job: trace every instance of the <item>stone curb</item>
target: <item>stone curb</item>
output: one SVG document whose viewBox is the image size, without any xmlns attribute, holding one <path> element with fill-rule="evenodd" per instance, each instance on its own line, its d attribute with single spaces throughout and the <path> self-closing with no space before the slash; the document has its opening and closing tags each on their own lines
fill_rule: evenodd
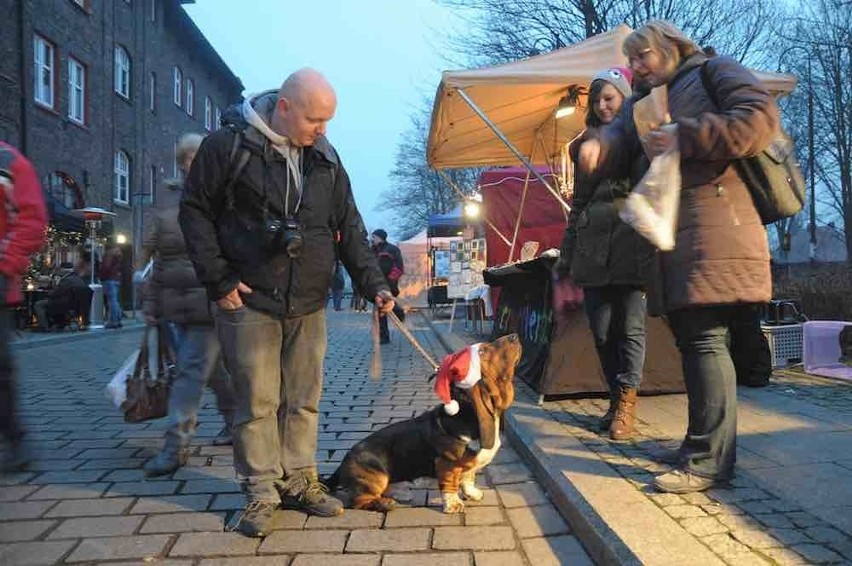
<svg viewBox="0 0 852 566">
<path fill-rule="evenodd" d="M 531 468 L 536 477 L 546 489 L 559 513 L 566 519 L 577 537 L 596 564 L 641 564 L 641 562 L 618 537 L 583 496 L 567 479 L 537 444 L 532 436 L 519 421 L 512 409 L 505 416 L 505 425 L 506 435 L 512 446 Z M 425 312 L 421 312 L 422 317 L 435 334 L 437 339 L 449 354 L 465 346 L 465 341 L 453 333 L 448 336 L 439 331 Z"/>
<path fill-rule="evenodd" d="M 84 331 L 68 332 L 64 332 L 21 340 L 13 340 L 9 342 L 9 347 L 14 350 L 27 350 L 38 347 L 47 346 L 58 343 L 63 343 L 87 340 L 102 337 L 106 331 L 112 334 L 118 334 L 134 332 L 138 332 L 145 328 L 145 323 L 139 322 L 134 322 L 117 329 L 96 329 Z"/>
</svg>

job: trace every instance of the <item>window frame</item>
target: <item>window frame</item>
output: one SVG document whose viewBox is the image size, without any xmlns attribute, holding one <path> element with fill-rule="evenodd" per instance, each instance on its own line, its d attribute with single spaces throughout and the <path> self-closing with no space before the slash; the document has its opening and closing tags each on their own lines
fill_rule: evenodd
<svg viewBox="0 0 852 566">
<path fill-rule="evenodd" d="M 57 96 L 57 61 L 56 44 L 51 41 L 44 36 L 38 33 L 34 33 L 33 42 L 33 86 L 34 90 L 33 97 L 36 104 L 45 108 L 55 111 L 58 103 Z M 49 71 L 49 101 L 41 99 L 42 91 L 40 80 L 43 71 Z M 49 66 L 40 57 L 41 54 L 40 45 L 41 43 L 49 48 Z"/>
<path fill-rule="evenodd" d="M 175 65 L 173 68 L 173 101 L 176 106 L 182 107 L 183 99 L 183 92 L 182 88 L 183 82 L 183 75 L 179 66 Z"/>
<path fill-rule="evenodd" d="M 69 120 L 78 125 L 85 126 L 88 122 L 88 67 L 74 56 L 68 55 L 68 116 Z M 75 94 L 79 89 L 80 105 L 80 117 L 78 118 L 72 114 L 75 100 Z M 79 68 L 82 81 L 79 85 L 72 82 L 72 70 L 75 66 Z"/>
<path fill-rule="evenodd" d="M 117 149 L 114 154 L 114 177 L 113 198 L 114 202 L 125 205 L 129 205 L 130 201 L 130 157 L 123 149 Z M 121 198 L 121 189 L 120 182 L 122 178 L 125 180 L 125 186 L 123 187 L 125 192 L 124 199 Z M 121 167 L 122 161 L 124 166 L 123 171 Z"/>
<path fill-rule="evenodd" d="M 212 101 L 209 96 L 205 98 L 205 128 L 208 132 L 213 130 L 213 106 Z"/>
<path fill-rule="evenodd" d="M 114 92 L 125 99 L 130 100 L 131 94 L 131 77 L 132 61 L 128 52 L 122 45 L 116 44 L 114 50 Z M 121 59 L 123 57 L 125 63 L 123 66 Z M 121 80 L 126 78 L 126 82 Z M 121 90 L 123 86 L 126 90 Z"/>
<path fill-rule="evenodd" d="M 185 99 L 186 97 L 185 109 L 186 113 L 190 116 L 194 116 L 194 102 L 195 98 L 194 85 L 194 81 L 188 77 L 185 81 Z"/>
<path fill-rule="evenodd" d="M 156 96 L 157 76 L 156 72 L 152 71 L 149 74 L 149 89 L 148 87 L 149 94 L 149 110 L 151 114 L 156 114 Z"/>
<path fill-rule="evenodd" d="M 221 112 L 219 107 L 215 105 L 215 118 L 213 126 L 213 131 L 217 131 L 220 129 L 221 117 Z"/>
</svg>

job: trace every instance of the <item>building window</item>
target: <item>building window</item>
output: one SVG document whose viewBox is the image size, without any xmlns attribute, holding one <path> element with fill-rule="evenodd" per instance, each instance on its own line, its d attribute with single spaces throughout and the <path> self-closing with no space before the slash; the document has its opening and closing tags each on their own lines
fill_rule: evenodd
<svg viewBox="0 0 852 566">
<path fill-rule="evenodd" d="M 220 110 L 217 105 L 215 109 L 215 115 L 214 130 L 218 130 L 220 128 L 221 118 L 221 114 Z"/>
<path fill-rule="evenodd" d="M 182 104 L 182 73 L 179 67 L 175 66 L 173 71 L 174 81 L 174 89 L 173 98 L 175 105 L 180 107 Z"/>
<path fill-rule="evenodd" d="M 122 47 L 117 45 L 115 48 L 115 59 L 114 72 L 115 76 L 114 85 L 114 89 L 116 93 L 128 99 L 130 98 L 130 59 L 126 50 Z"/>
<path fill-rule="evenodd" d="M 86 84 L 86 67 L 74 58 L 69 57 L 68 62 L 68 86 L 69 90 L 68 99 L 68 115 L 69 119 L 81 125 L 86 123 L 86 105 L 87 99 Z"/>
<path fill-rule="evenodd" d="M 151 23 L 156 22 L 157 16 L 157 0 L 149 0 L 150 4 L 150 13 L 149 15 Z"/>
<path fill-rule="evenodd" d="M 119 203 L 128 204 L 130 191 L 130 172 L 129 159 L 126 153 L 121 150 L 115 152 L 114 165 L 114 200 Z"/>
<path fill-rule="evenodd" d="M 194 82 L 190 79 L 186 79 L 186 103 L 185 107 L 187 114 L 191 116 L 194 115 Z"/>
<path fill-rule="evenodd" d="M 147 199 L 150 204 L 154 204 L 155 200 L 157 179 L 157 168 L 155 165 L 151 165 L 149 175 L 149 188 L 148 192 Z"/>
<path fill-rule="evenodd" d="M 213 112 L 212 103 L 209 97 L 205 97 L 205 129 L 208 131 L 212 131 L 213 127 Z"/>
<path fill-rule="evenodd" d="M 149 76 L 149 109 L 152 114 L 156 112 L 156 73 L 151 72 Z"/>
<path fill-rule="evenodd" d="M 34 39 L 34 95 L 35 101 L 50 108 L 55 108 L 55 57 L 56 57 L 54 45 L 41 36 L 36 35 Z"/>
</svg>

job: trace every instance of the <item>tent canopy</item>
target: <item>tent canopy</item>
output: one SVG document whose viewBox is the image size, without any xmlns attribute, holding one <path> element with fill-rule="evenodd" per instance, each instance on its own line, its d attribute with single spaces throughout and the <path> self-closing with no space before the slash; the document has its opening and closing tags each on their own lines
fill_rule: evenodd
<svg viewBox="0 0 852 566">
<path fill-rule="evenodd" d="M 458 91 L 462 89 L 519 151 L 539 165 L 557 155 L 562 145 L 582 131 L 584 119 L 582 108 L 569 117 L 554 121 L 554 111 L 570 85 L 588 86 L 593 76 L 602 69 L 627 64 L 621 49 L 624 38 L 632 31 L 627 25 L 622 25 L 613 30 L 552 52 L 505 64 L 471 70 L 444 72 L 434 102 L 427 151 L 428 164 L 435 169 L 481 166 L 517 165 L 518 159 L 480 118 L 460 96 Z M 796 79 L 792 75 L 755 71 L 756 75 L 774 95 L 788 94 L 795 87 Z M 585 95 L 580 98 L 580 106 L 585 108 Z"/>
</svg>

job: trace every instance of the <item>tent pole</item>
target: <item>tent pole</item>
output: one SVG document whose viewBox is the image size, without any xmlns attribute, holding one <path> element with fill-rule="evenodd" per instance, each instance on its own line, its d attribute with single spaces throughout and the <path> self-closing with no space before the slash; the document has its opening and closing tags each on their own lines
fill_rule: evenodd
<svg viewBox="0 0 852 566">
<path fill-rule="evenodd" d="M 445 174 L 443 170 L 437 170 L 439 175 L 463 200 L 467 198 L 458 186 L 454 183 L 450 177 Z M 486 218 L 483 211 L 483 221 L 505 242 L 507 246 L 511 246 L 511 242 Z"/>
<path fill-rule="evenodd" d="M 571 208 L 562 197 L 546 180 L 535 168 L 532 164 L 490 120 L 487 116 L 473 101 L 462 88 L 457 88 L 456 91 L 465 102 L 472 109 L 506 146 L 521 162 L 548 190 L 566 210 L 570 212 Z"/>
<path fill-rule="evenodd" d="M 513 261 L 513 257 L 515 246 L 516 246 L 519 229 L 525 206 L 525 202 L 527 197 L 531 173 L 528 170 L 525 182 L 520 205 L 514 228 L 514 231 L 508 259 L 509 263 Z"/>
</svg>

